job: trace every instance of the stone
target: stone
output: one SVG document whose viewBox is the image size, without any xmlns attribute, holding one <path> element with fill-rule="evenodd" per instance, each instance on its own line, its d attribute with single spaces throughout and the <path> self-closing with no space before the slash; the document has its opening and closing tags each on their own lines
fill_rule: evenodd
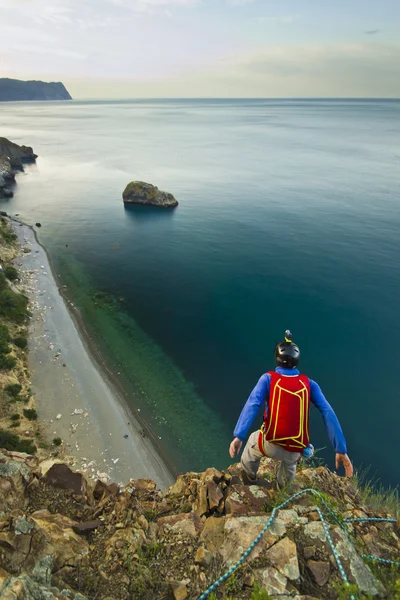
<svg viewBox="0 0 400 600">
<path fill-rule="evenodd" d="M 231 485 L 228 489 L 225 501 L 225 510 L 227 514 L 233 514 L 244 515 L 253 512 L 264 512 L 264 507 L 272 492 L 271 491 L 255 485 L 246 486 L 242 485 Z"/>
<path fill-rule="evenodd" d="M 303 550 L 304 558 L 307 560 L 315 556 L 316 552 L 316 550 L 315 546 L 307 546 L 303 548 Z"/>
<path fill-rule="evenodd" d="M 329 580 L 330 574 L 330 564 L 326 562 L 320 561 L 308 560 L 306 564 L 313 577 L 314 581 L 322 588 Z"/>
<path fill-rule="evenodd" d="M 350 577 L 356 584 L 361 591 L 370 596 L 382 596 L 386 593 L 384 587 L 380 581 L 374 576 L 369 567 L 357 552 L 344 531 L 339 527 L 335 527 L 333 531 L 337 540 L 336 545 L 336 550 L 340 558 L 349 563 Z"/>
<path fill-rule="evenodd" d="M 207 515 L 208 511 L 207 492 L 207 487 L 205 483 L 199 487 L 198 496 L 194 506 L 194 510 L 198 517 L 202 517 L 203 515 Z"/>
<path fill-rule="evenodd" d="M 123 200 L 125 204 L 132 204 L 149 205 L 166 208 L 177 207 L 178 202 L 171 193 L 161 191 L 154 185 L 141 181 L 133 181 L 127 185 L 123 193 Z"/>
<path fill-rule="evenodd" d="M 259 569 L 254 571 L 255 581 L 266 590 L 267 594 L 274 596 L 276 595 L 281 597 L 286 590 L 287 582 L 287 578 L 280 572 L 276 569 L 271 566 L 264 569 Z"/>
<path fill-rule="evenodd" d="M 319 512 L 313 511 L 311 512 L 310 512 L 308 516 L 311 521 L 320 521 L 320 517 L 318 513 Z"/>
<path fill-rule="evenodd" d="M 87 490 L 87 482 L 81 473 L 73 472 L 66 464 L 54 464 L 46 473 L 42 478 L 42 481 L 53 487 L 71 491 L 78 495 L 86 496 Z"/>
<path fill-rule="evenodd" d="M 224 528 L 227 517 L 210 517 L 205 521 L 200 537 L 201 542 L 205 543 L 206 548 L 213 553 L 217 553 L 223 542 L 225 537 Z"/>
<path fill-rule="evenodd" d="M 29 519 L 34 525 L 34 529 L 32 533 L 32 543 L 31 554 L 27 560 L 27 567 L 33 560 L 35 564 L 38 559 L 48 556 L 53 557 L 54 563 L 54 570 L 57 571 L 67 564 L 72 566 L 78 563 L 80 558 L 88 554 L 88 544 L 83 538 L 75 533 L 72 528 L 76 523 L 64 515 L 50 513 L 47 509 L 34 512 Z"/>
<path fill-rule="evenodd" d="M 171 581 L 170 584 L 171 588 L 174 598 L 174 600 L 185 600 L 187 597 L 187 588 L 185 584 L 181 582 Z"/>
<path fill-rule="evenodd" d="M 28 501 L 26 491 L 29 484 L 34 477 L 30 469 L 24 461 L 25 456 L 18 453 L 3 451 L 0 454 L 0 511 L 6 512 L 17 508 L 24 509 Z"/>
<path fill-rule="evenodd" d="M 0 566 L 0 592 L 7 579 L 10 577 L 9 573 L 2 568 Z"/>
<path fill-rule="evenodd" d="M 133 480 L 128 483 L 127 487 L 133 487 L 133 493 L 141 495 L 152 494 L 156 489 L 156 484 L 153 480 L 147 479 L 136 479 L 138 480 Z"/>
<path fill-rule="evenodd" d="M 213 556 L 213 554 L 207 550 L 202 546 L 200 546 L 196 552 L 195 557 L 195 563 L 205 567 L 209 566 L 212 560 Z"/>
<path fill-rule="evenodd" d="M 266 556 L 272 565 L 287 578 L 291 580 L 297 580 L 300 576 L 297 554 L 296 544 L 291 540 L 289 538 L 285 537 L 266 551 Z"/>
<path fill-rule="evenodd" d="M 226 564 L 230 566 L 231 564 L 236 563 L 247 549 L 264 528 L 269 519 L 269 516 L 230 516 L 224 518 L 223 538 L 218 547 L 218 552 Z M 264 554 L 266 550 L 276 543 L 280 536 L 285 532 L 285 528 L 279 523 L 273 522 L 270 529 L 266 532 L 248 557 L 246 562 L 250 564 L 260 556 Z"/>
<path fill-rule="evenodd" d="M 156 521 L 159 528 L 164 527 L 174 533 L 178 533 L 182 535 L 196 537 L 200 534 L 203 526 L 201 521 L 196 513 L 181 513 L 181 514 L 162 517 Z"/>
<path fill-rule="evenodd" d="M 218 509 L 220 503 L 224 496 L 223 492 L 215 482 L 216 481 L 211 481 L 207 483 L 207 499 L 208 509 L 211 513 Z"/>
<path fill-rule="evenodd" d="M 37 222 L 35 223 L 36 227 L 40 228 L 42 226 L 40 222 Z"/>
<path fill-rule="evenodd" d="M 73 531 L 78 534 L 83 535 L 87 535 L 96 529 L 102 526 L 103 522 L 100 520 L 94 520 L 92 521 L 88 521 L 80 523 L 77 524 L 72 526 Z"/>
</svg>

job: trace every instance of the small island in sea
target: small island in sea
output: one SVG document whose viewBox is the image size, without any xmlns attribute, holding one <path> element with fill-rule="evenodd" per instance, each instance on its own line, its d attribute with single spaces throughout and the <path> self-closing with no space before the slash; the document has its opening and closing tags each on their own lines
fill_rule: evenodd
<svg viewBox="0 0 400 600">
<path fill-rule="evenodd" d="M 24 81 L 6 78 L 0 78 L 0 102 L 5 101 L 40 101 L 71 100 L 72 98 L 62 82 Z"/>
<path fill-rule="evenodd" d="M 178 202 L 172 194 L 170 193 L 159 190 L 158 187 L 148 183 L 140 181 L 133 181 L 127 185 L 123 193 L 123 200 L 125 204 L 131 204 L 150 205 L 165 208 L 172 208 L 177 206 Z"/>
</svg>

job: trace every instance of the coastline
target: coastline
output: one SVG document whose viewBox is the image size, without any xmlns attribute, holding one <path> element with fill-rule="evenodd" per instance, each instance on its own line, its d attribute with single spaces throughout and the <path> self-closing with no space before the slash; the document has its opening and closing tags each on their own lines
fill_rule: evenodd
<svg viewBox="0 0 400 600">
<path fill-rule="evenodd" d="M 39 242 L 34 229 L 14 218 L 9 219 L 22 247 L 21 254 L 15 259 L 21 274 L 22 284 L 29 299 L 32 316 L 30 324 L 29 365 L 31 372 L 32 389 L 41 422 L 49 432 L 47 438 L 60 437 L 63 441 L 63 451 L 74 458 L 74 467 L 86 472 L 89 477 L 106 481 L 116 481 L 125 484 L 131 479 L 152 478 L 162 490 L 173 482 L 171 470 L 158 452 L 149 436 L 144 437 L 142 424 L 133 415 L 125 402 L 117 381 L 113 381 L 109 372 L 104 373 L 104 365 L 99 352 L 95 349 L 74 305 L 66 299 L 59 287 L 46 250 Z"/>
</svg>

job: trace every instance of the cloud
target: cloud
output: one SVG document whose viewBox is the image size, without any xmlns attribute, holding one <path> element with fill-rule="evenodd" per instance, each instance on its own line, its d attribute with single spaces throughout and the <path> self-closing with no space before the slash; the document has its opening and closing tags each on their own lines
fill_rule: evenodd
<svg viewBox="0 0 400 600">
<path fill-rule="evenodd" d="M 251 4 L 257 1 L 258 0 L 227 0 L 227 4 L 230 5 L 240 6 L 241 5 L 246 5 Z"/>
<path fill-rule="evenodd" d="M 374 30 L 368 30 L 364 32 L 367 35 L 374 35 L 380 32 L 379 28 Z"/>
<path fill-rule="evenodd" d="M 255 21 L 259 23 L 276 24 L 291 24 L 298 20 L 301 17 L 297 14 L 293 15 L 292 13 L 288 15 L 274 16 L 261 16 L 255 17 Z"/>
</svg>

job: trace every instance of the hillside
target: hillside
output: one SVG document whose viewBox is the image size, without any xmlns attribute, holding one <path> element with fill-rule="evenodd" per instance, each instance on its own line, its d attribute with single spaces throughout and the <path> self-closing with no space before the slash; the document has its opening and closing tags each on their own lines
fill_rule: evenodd
<svg viewBox="0 0 400 600">
<path fill-rule="evenodd" d="M 48 83 L 40 81 L 23 81 L 5 78 L 0 78 L 0 101 L 41 101 L 70 100 L 72 99 L 69 93 L 61 82 L 52 82 Z"/>
</svg>

